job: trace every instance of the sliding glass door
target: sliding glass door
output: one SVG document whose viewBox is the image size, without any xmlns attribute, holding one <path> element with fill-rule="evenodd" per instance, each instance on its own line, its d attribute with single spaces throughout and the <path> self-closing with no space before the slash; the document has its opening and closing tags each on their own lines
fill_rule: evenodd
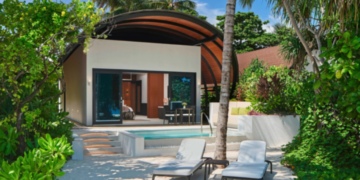
<svg viewBox="0 0 360 180">
<path fill-rule="evenodd" d="M 182 107 L 182 102 L 186 102 L 188 106 L 195 106 L 195 74 L 189 73 L 170 73 L 169 76 L 169 97 L 170 107 L 173 111 L 173 109 Z"/>
<path fill-rule="evenodd" d="M 97 71 L 95 70 L 93 74 L 94 78 L 94 87 L 93 91 L 94 107 L 93 111 L 94 123 L 118 123 L 122 124 L 122 73 L 114 71 Z"/>
</svg>

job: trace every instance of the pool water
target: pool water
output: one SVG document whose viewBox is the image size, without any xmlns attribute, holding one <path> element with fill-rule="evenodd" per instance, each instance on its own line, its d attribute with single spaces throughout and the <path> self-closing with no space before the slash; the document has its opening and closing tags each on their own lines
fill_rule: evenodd
<svg viewBox="0 0 360 180">
<path fill-rule="evenodd" d="M 209 129 L 203 129 L 203 132 L 199 129 L 172 129 L 170 130 L 147 130 L 137 131 L 139 130 L 133 131 L 129 131 L 127 132 L 131 133 L 144 137 L 144 139 L 160 139 L 177 138 L 181 138 L 200 137 L 214 137 L 214 133 L 212 135 Z M 230 136 L 236 136 L 241 135 L 236 131 L 230 130 L 229 132 L 229 129 L 227 135 Z"/>
</svg>

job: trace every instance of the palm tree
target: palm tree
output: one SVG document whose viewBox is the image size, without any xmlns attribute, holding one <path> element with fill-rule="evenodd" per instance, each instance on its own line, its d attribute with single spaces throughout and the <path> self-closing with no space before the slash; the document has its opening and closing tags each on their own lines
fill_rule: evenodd
<svg viewBox="0 0 360 180">
<path fill-rule="evenodd" d="M 194 1 L 188 0 L 147 0 L 147 4 L 149 4 L 152 9 L 159 9 L 176 10 L 180 11 L 191 10 L 195 10 L 196 6 L 196 4 Z"/>
<path fill-rule="evenodd" d="M 235 10 L 236 0 L 228 0 L 227 2 L 226 11 L 225 22 L 223 46 L 222 67 L 221 85 L 220 102 L 218 118 L 218 125 L 216 130 L 215 153 L 215 159 L 219 159 L 224 160 L 226 159 L 226 147 L 227 125 L 228 117 L 229 101 L 230 93 L 231 65 L 231 61 L 233 53 L 234 24 L 235 18 Z"/>
<path fill-rule="evenodd" d="M 291 24 L 304 48 L 307 54 L 309 55 L 310 59 L 314 66 L 314 69 L 315 73 L 319 73 L 319 69 L 314 57 L 312 55 L 309 45 L 305 40 L 304 36 L 302 35 L 299 26 L 298 28 L 298 23 L 295 17 L 293 12 L 294 8 L 297 9 L 297 5 L 296 4 L 297 2 L 292 1 L 289 3 L 290 0 L 267 0 L 269 5 L 270 4 L 274 4 L 276 8 L 272 10 L 277 13 L 282 12 L 287 12 L 286 17 L 290 20 Z M 254 1 L 255 0 L 239 0 L 240 4 L 244 7 L 248 7 L 251 8 L 251 6 Z M 289 6 L 292 5 L 294 6 Z"/>
<path fill-rule="evenodd" d="M 117 12 L 116 14 L 133 11 L 142 9 L 146 9 L 148 8 L 146 4 L 147 1 L 143 0 L 93 0 L 94 3 L 100 8 L 105 8 L 105 9 L 109 8 L 110 12 Z"/>
</svg>

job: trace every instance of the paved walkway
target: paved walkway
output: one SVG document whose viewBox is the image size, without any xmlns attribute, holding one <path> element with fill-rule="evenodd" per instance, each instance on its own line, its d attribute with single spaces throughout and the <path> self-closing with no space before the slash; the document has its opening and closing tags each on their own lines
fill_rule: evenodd
<svg viewBox="0 0 360 180">
<path fill-rule="evenodd" d="M 85 156 L 83 161 L 75 160 L 71 160 L 66 163 L 63 169 L 66 174 L 58 179 L 63 180 L 90 180 L 95 179 L 99 180 L 112 179 L 151 179 L 153 170 L 160 164 L 174 158 L 169 156 L 153 157 L 131 157 L 124 155 L 108 155 L 104 156 Z M 270 174 L 270 169 L 269 167 L 264 179 L 267 180 L 273 179 L 278 180 L 291 180 L 296 178 L 291 170 L 285 167 L 280 164 L 282 153 L 281 151 L 272 149 L 267 151 L 267 159 L 273 162 L 273 174 Z M 191 179 L 192 180 L 204 180 L 204 169 L 202 169 L 197 171 Z M 221 180 L 221 169 L 217 169 L 211 174 L 209 179 L 217 180 Z M 234 161 L 237 157 L 237 151 L 228 151 L 227 154 L 229 160 Z M 171 178 L 163 177 L 156 177 L 156 180 L 166 180 Z M 213 157 L 213 152 L 203 154 L 206 157 Z M 173 178 L 177 180 L 182 178 Z"/>
</svg>

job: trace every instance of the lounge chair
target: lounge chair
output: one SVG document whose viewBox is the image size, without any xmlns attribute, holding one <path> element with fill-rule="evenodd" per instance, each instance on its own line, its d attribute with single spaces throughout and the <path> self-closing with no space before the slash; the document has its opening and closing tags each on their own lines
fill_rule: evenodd
<svg viewBox="0 0 360 180">
<path fill-rule="evenodd" d="M 240 148 L 237 162 L 232 163 L 222 171 L 222 180 L 227 178 L 238 179 L 263 179 L 267 169 L 269 163 L 271 166 L 271 174 L 272 172 L 272 165 L 271 161 L 265 160 L 266 154 L 266 143 L 263 141 L 242 141 L 240 144 Z"/>
<path fill-rule="evenodd" d="M 205 149 L 206 143 L 204 139 L 184 139 L 181 143 L 180 147 L 177 154 L 176 158 L 167 162 L 166 163 L 161 165 L 153 171 L 153 175 L 152 179 L 154 180 L 156 175 L 157 176 L 162 176 L 181 177 L 185 177 L 189 180 L 190 178 L 196 170 L 200 168 L 204 164 L 203 155 Z"/>
</svg>

